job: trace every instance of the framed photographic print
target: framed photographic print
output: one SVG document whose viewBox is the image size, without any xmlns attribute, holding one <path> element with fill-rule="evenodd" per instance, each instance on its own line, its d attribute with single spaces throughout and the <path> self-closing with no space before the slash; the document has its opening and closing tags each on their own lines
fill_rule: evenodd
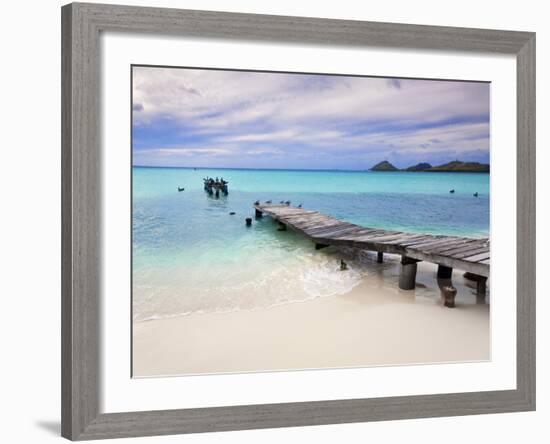
<svg viewBox="0 0 550 444">
<path fill-rule="evenodd" d="M 63 7 L 63 153 L 62 435 L 71 439 L 91 439 L 533 410 L 535 402 L 535 39 L 534 33 L 76 3 Z"/>
</svg>

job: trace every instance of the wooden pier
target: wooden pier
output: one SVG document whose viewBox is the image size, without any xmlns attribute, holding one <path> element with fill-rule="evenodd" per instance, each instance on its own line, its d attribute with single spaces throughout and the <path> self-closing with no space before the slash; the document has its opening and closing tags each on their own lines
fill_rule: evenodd
<svg viewBox="0 0 550 444">
<path fill-rule="evenodd" d="M 384 253 L 401 255 L 401 269 L 398 287 L 407 290 L 415 288 L 417 262 L 426 261 L 438 265 L 438 278 L 450 280 L 454 268 L 468 272 L 477 282 L 478 294 L 485 294 L 490 267 L 490 242 L 488 238 L 475 239 L 463 237 L 410 233 L 365 227 L 342 221 L 319 212 L 286 205 L 259 204 L 255 202 L 254 206 L 257 218 L 267 215 L 279 222 L 279 230 L 291 229 L 304 235 L 313 241 L 316 249 L 332 246 L 345 246 L 378 252 L 378 262 L 382 262 Z M 453 306 L 455 291 L 448 303 L 446 294 L 446 305 Z"/>
</svg>

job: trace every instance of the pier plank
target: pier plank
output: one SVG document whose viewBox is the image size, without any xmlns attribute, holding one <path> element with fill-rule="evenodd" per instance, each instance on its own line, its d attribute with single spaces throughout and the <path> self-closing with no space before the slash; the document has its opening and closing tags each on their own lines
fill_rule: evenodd
<svg viewBox="0 0 550 444">
<path fill-rule="evenodd" d="M 342 234 L 349 234 L 358 231 L 358 227 L 350 224 L 344 224 L 341 226 L 332 227 L 330 228 L 321 230 L 314 233 L 316 236 L 323 237 L 328 237 L 332 238 Z"/>
<path fill-rule="evenodd" d="M 473 256 L 465 257 L 464 259 L 465 261 L 474 262 L 479 262 L 482 260 L 486 260 L 490 258 L 490 253 L 488 252 L 484 252 L 486 253 L 481 253 Z"/>
<path fill-rule="evenodd" d="M 439 247 L 443 245 L 448 245 L 455 242 L 453 239 L 439 238 L 435 238 L 427 241 L 426 242 L 415 244 L 408 246 L 408 249 L 415 250 L 421 249 L 426 252 L 430 251 L 430 249 L 435 247 Z"/>
<path fill-rule="evenodd" d="M 405 245 L 409 245 L 413 244 L 417 242 L 424 241 L 429 237 L 425 235 L 413 234 L 405 234 L 402 239 L 392 240 L 393 241 L 388 241 L 389 244 L 397 244 L 405 246 Z"/>
<path fill-rule="evenodd" d="M 346 233 L 341 234 L 334 236 L 333 240 L 339 244 L 346 245 L 346 244 L 351 246 L 358 239 L 368 234 L 372 234 L 374 232 L 371 230 L 367 230 L 360 228 L 357 230 L 352 232 Z"/>
<path fill-rule="evenodd" d="M 458 258 L 465 258 L 484 253 L 489 253 L 489 250 L 490 251 L 488 247 L 482 247 L 480 248 L 472 249 L 458 253 L 453 254 L 452 256 Z"/>
<path fill-rule="evenodd" d="M 317 222 L 311 225 L 306 225 L 301 228 L 308 234 L 312 234 L 310 235 L 314 236 L 316 232 L 325 230 L 328 228 L 336 227 L 340 226 L 340 222 L 330 221 L 317 221 Z"/>
<path fill-rule="evenodd" d="M 482 247 L 484 244 L 484 242 L 477 240 L 470 240 L 464 241 L 463 241 L 449 245 L 439 246 L 434 250 L 439 254 L 443 254 L 452 255 L 456 253 L 459 253 L 473 249 Z"/>
<path fill-rule="evenodd" d="M 412 246 L 424 243 L 430 240 L 435 240 L 434 236 L 430 235 L 421 235 L 420 237 L 409 240 L 401 243 L 400 245 L 403 247 L 412 247 Z M 390 242 L 388 243 L 392 243 L 394 242 Z"/>
<path fill-rule="evenodd" d="M 391 234 L 377 235 L 371 236 L 367 235 L 363 238 L 367 241 L 371 241 L 370 240 L 377 242 L 382 243 L 389 241 L 401 239 L 403 238 L 403 234 L 401 233 L 397 233 L 395 234 Z"/>
<path fill-rule="evenodd" d="M 475 242 L 475 240 L 460 238 L 440 238 L 440 242 L 436 246 L 426 247 L 426 250 L 433 251 L 441 252 L 448 251 L 456 249 L 462 249 Z"/>
</svg>

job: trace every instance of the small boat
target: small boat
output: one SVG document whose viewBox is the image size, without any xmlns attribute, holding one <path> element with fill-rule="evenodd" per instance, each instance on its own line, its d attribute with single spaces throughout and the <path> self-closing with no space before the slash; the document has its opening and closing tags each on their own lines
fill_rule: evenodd
<svg viewBox="0 0 550 444">
<path fill-rule="evenodd" d="M 448 192 L 452 194 L 455 193 L 455 189 L 452 189 Z"/>
<path fill-rule="evenodd" d="M 478 192 L 476 192 L 472 195 L 475 197 L 478 197 Z"/>
<path fill-rule="evenodd" d="M 185 188 L 183 187 L 178 187 L 178 192 L 181 192 L 185 190 Z"/>
</svg>

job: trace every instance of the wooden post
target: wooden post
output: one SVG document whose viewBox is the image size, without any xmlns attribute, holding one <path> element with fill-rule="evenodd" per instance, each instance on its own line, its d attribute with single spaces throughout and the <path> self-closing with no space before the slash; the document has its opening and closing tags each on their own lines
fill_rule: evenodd
<svg viewBox="0 0 550 444">
<path fill-rule="evenodd" d="M 379 263 L 383 263 L 383 252 L 378 252 L 377 255 L 377 262 Z"/>
<path fill-rule="evenodd" d="M 286 225 L 283 223 L 279 221 L 278 222 L 278 231 L 286 231 L 287 229 Z"/>
<path fill-rule="evenodd" d="M 248 225 L 248 227 L 252 225 L 252 218 L 247 218 L 245 219 L 246 225 L 247 227 Z"/>
<path fill-rule="evenodd" d="M 401 263 L 401 269 L 399 279 L 399 288 L 405 290 L 411 290 L 415 288 L 415 284 L 417 268 L 417 260 L 404 256 L 402 256 Z"/>
<path fill-rule="evenodd" d="M 256 207 L 255 212 L 255 218 L 258 219 L 263 217 L 263 213 L 259 210 Z"/>
<path fill-rule="evenodd" d="M 437 278 L 442 279 L 451 279 L 453 270 L 452 268 L 442 265 L 438 265 Z"/>
<path fill-rule="evenodd" d="M 477 281 L 477 294 L 480 295 L 486 295 L 486 286 L 487 278 L 482 276 L 478 276 Z"/>
<path fill-rule="evenodd" d="M 455 307 L 455 298 L 457 293 L 457 289 L 451 285 L 449 285 L 441 288 L 442 293 L 444 298 L 444 304 L 446 307 L 453 308 Z"/>
<path fill-rule="evenodd" d="M 465 278 L 476 282 L 477 288 L 477 294 L 483 296 L 487 295 L 486 294 L 486 287 L 487 277 L 482 276 L 474 274 L 474 273 L 467 272 L 463 274 Z"/>
</svg>

